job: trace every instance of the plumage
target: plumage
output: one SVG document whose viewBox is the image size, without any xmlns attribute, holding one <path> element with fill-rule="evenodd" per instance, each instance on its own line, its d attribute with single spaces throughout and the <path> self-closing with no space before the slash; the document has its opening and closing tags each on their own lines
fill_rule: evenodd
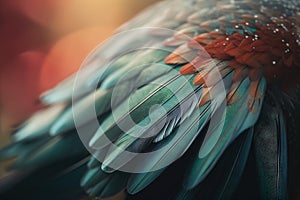
<svg viewBox="0 0 300 200">
<path fill-rule="evenodd" d="M 285 123 L 283 118 L 283 114 L 278 101 L 271 94 L 267 100 L 265 101 L 269 103 L 265 107 L 266 111 L 261 114 L 261 120 L 257 123 L 256 128 L 256 135 L 254 138 L 254 144 L 255 154 L 257 158 L 257 170 L 259 174 L 260 183 L 260 187 L 262 187 L 263 195 L 262 197 L 265 199 L 272 199 L 277 198 L 281 199 L 285 198 L 286 194 L 287 174 L 287 161 L 288 157 L 287 150 L 287 145 L 286 130 Z"/>
<path fill-rule="evenodd" d="M 0 159 L 16 158 L 9 168 L 13 172 L 0 181 L 0 196 L 6 198 L 27 195 L 31 198 L 39 198 L 41 194 L 52 193 L 46 197 L 55 198 L 56 185 L 60 190 L 66 189 L 66 197 L 56 197 L 61 199 L 82 197 L 84 191 L 92 197 L 108 198 L 122 192 L 130 199 L 250 199 L 254 196 L 264 199 L 293 199 L 297 195 L 294 190 L 300 164 L 297 154 L 299 140 L 299 126 L 297 122 L 300 111 L 299 15 L 299 1 L 276 0 L 272 1 L 228 0 L 221 1 L 187 0 L 167 0 L 158 3 L 122 26 L 113 37 L 89 55 L 81 69 L 54 88 L 42 94 L 40 101 L 48 107 L 35 114 L 16 130 L 13 136 L 14 142 L 0 151 Z M 39 187 L 42 191 L 35 194 L 34 188 L 41 173 L 43 178 Z M 255 174 L 251 179 L 244 178 L 249 174 Z"/>
<path fill-rule="evenodd" d="M 212 174 L 206 178 L 203 182 L 193 189 L 189 190 L 185 189 L 181 190 L 181 192 L 177 194 L 176 199 L 195 199 L 196 197 L 206 199 L 210 198 L 215 199 L 230 199 L 237 188 L 243 174 L 251 147 L 253 135 L 253 128 L 252 128 L 245 131 L 242 135 L 238 137 L 237 141 L 229 146 L 229 147 L 224 153 L 224 154 L 217 163 L 215 168 L 212 170 Z M 209 188 L 215 188 L 212 190 Z"/>
</svg>

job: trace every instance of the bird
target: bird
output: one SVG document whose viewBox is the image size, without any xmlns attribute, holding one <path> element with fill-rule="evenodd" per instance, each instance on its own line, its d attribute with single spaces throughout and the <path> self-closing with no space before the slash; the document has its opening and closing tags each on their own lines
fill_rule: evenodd
<svg viewBox="0 0 300 200">
<path fill-rule="evenodd" d="M 276 0 L 210 0 L 164 0 L 153 5 L 119 28 L 115 35 L 99 46 L 87 57 L 79 70 L 50 90 L 42 93 L 39 100 L 46 107 L 35 113 L 19 126 L 12 135 L 13 142 L 0 151 L 1 162 L 9 161 L 6 175 L 0 179 L 0 199 L 82 199 L 87 195 L 93 198 L 105 199 L 122 193 L 124 199 L 298 199 L 297 187 L 300 163 L 298 156 L 299 149 L 300 113 L 300 10 L 300 1 Z"/>
</svg>

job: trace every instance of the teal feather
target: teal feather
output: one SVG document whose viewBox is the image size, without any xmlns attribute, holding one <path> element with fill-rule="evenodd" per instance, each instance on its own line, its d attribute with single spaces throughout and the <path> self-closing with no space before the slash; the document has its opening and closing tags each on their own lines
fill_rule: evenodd
<svg viewBox="0 0 300 200">
<path fill-rule="evenodd" d="M 111 74 L 115 72 L 124 66 L 126 66 L 126 64 L 132 61 L 138 53 L 138 51 L 134 51 L 126 54 L 126 55 L 115 58 L 112 63 L 104 63 L 108 66 L 102 68 L 94 74 L 88 79 L 86 84 L 89 86 L 94 86 L 99 84 Z"/>
<path fill-rule="evenodd" d="M 91 196 L 95 196 L 103 198 L 114 196 L 120 192 L 125 189 L 128 178 L 128 175 L 124 173 L 120 172 L 115 172 L 117 173 L 110 174 L 108 177 L 101 180 L 94 186 L 88 189 L 87 190 L 87 194 L 88 192 Z"/>
<path fill-rule="evenodd" d="M 170 52 L 171 51 L 162 50 L 158 50 L 162 48 L 157 49 L 142 51 L 139 54 L 135 53 L 136 57 L 129 62 L 126 63 L 126 65 L 122 66 L 116 71 L 115 71 L 109 75 L 106 79 L 104 79 L 102 85 L 101 83 L 101 88 L 106 89 L 108 89 L 127 80 L 131 81 L 132 82 L 134 80 L 133 77 L 135 78 L 139 76 L 140 73 L 148 67 L 150 67 L 154 65 L 152 64 L 159 63 L 164 60 L 164 59 Z M 149 76 L 151 78 L 150 73 Z"/>
<path fill-rule="evenodd" d="M 87 151 L 82 144 L 77 134 L 71 134 L 61 137 L 62 136 L 48 138 L 44 143 L 37 148 L 22 157 L 19 157 L 15 163 L 11 167 L 14 169 L 28 169 L 33 168 L 33 169 L 48 165 L 54 162 L 61 161 L 68 159 L 77 159 L 83 157 L 87 155 Z"/>
<path fill-rule="evenodd" d="M 88 165 L 89 169 L 86 173 L 81 180 L 81 186 L 86 189 L 87 193 L 88 193 L 92 196 L 100 197 L 103 198 L 115 195 L 124 189 L 125 189 L 128 178 L 129 175 L 125 173 L 121 172 L 108 173 L 104 172 L 101 168 L 101 164 L 99 161 L 95 160 L 94 161 L 90 161 Z"/>
<path fill-rule="evenodd" d="M 224 151 L 231 142 L 243 131 L 244 127 L 244 121 L 247 117 L 249 112 L 248 105 L 244 103 L 249 101 L 250 95 L 248 94 L 249 84 L 249 80 L 245 79 L 238 89 L 236 93 L 240 96 L 236 102 L 232 104 L 227 106 L 226 112 L 223 124 L 221 120 L 218 124 L 213 124 L 212 133 L 208 132 L 200 149 L 198 157 L 193 161 L 190 169 L 187 175 L 185 185 L 187 189 L 191 189 L 201 182 L 208 174 Z M 251 123 L 248 123 L 248 128 L 254 125 L 256 121 L 251 121 Z M 265 88 L 265 82 L 261 82 L 263 88 Z M 257 116 L 259 115 L 259 112 L 255 112 Z M 258 117 L 255 117 L 252 119 L 256 119 Z"/>
<path fill-rule="evenodd" d="M 200 184 L 196 187 L 190 190 L 183 188 L 180 191 L 174 198 L 178 200 L 185 199 L 195 199 L 196 197 L 202 199 L 231 199 L 235 191 L 238 186 L 245 168 L 249 153 L 251 148 L 254 129 L 250 128 L 240 135 L 237 140 L 232 143 L 224 153 L 213 169 L 210 176 L 209 176 Z M 212 187 L 215 190 L 211 190 Z"/>
<path fill-rule="evenodd" d="M 95 168 L 88 170 L 81 180 L 81 186 L 85 188 L 90 188 L 96 185 L 102 180 L 107 178 L 110 174 L 104 172 L 100 167 L 102 165 L 99 165 Z"/>
<path fill-rule="evenodd" d="M 0 160 L 5 160 L 7 159 L 16 157 L 23 158 L 30 154 L 31 153 L 42 147 L 49 139 L 48 137 L 44 138 L 39 138 L 29 142 L 20 141 L 9 145 L 2 149 L 1 148 L 0 155 Z"/>
<path fill-rule="evenodd" d="M 164 172 L 165 168 L 163 168 L 158 170 L 146 173 L 134 174 L 131 175 L 128 181 L 127 186 L 127 192 L 130 194 L 135 194 L 142 190 L 146 187 L 151 183 Z"/>
<path fill-rule="evenodd" d="M 285 199 L 287 191 L 287 136 L 286 125 L 284 120 L 283 111 L 282 111 L 278 100 L 274 96 L 269 94 L 267 99 L 266 99 L 260 119 L 256 126 L 254 141 L 256 160 L 260 183 L 262 199 Z"/>
<path fill-rule="evenodd" d="M 66 105 L 64 104 L 58 104 L 56 105 L 43 110 L 36 113 L 17 128 L 19 129 L 14 133 L 13 134 L 14 141 L 29 140 L 39 137 L 48 135 L 48 131 L 53 124 L 57 118 L 63 111 L 66 107 Z"/>
<path fill-rule="evenodd" d="M 94 156 L 98 156 L 100 155 L 96 153 L 93 155 L 96 155 L 91 157 L 91 158 L 87 164 L 88 168 L 91 169 L 98 168 L 96 167 L 101 166 L 101 164 L 99 160 Z"/>
<path fill-rule="evenodd" d="M 114 65 L 114 63 L 110 66 L 103 72 L 109 71 L 110 75 L 108 78 L 104 79 L 103 83 L 101 83 L 101 88 L 94 93 L 92 93 L 88 96 L 77 102 L 72 107 L 65 111 L 50 129 L 50 134 L 55 135 L 68 131 L 75 127 L 73 115 L 74 113 L 78 113 L 76 120 L 76 125 L 80 126 L 88 122 L 93 119 L 94 115 L 90 115 L 95 111 L 97 117 L 98 116 L 109 110 L 110 104 L 114 107 L 124 100 L 129 94 L 142 85 L 146 84 L 154 78 L 160 76 L 165 73 L 171 69 L 161 67 L 160 65 L 156 67 L 153 66 L 153 62 L 159 62 L 166 56 L 168 52 L 160 50 L 152 50 L 139 56 L 142 58 L 145 58 L 138 62 L 134 62 L 134 59 L 125 66 L 120 66 L 124 61 L 118 63 Z M 119 71 L 114 70 L 110 70 L 111 66 L 113 68 L 119 67 Z M 114 93 L 114 100 L 111 102 L 112 90 Z M 138 76 L 139 78 L 134 81 L 132 79 L 133 76 Z M 118 83 L 117 88 L 109 89 Z M 145 64 L 149 65 L 149 69 L 145 68 Z M 104 74 L 105 78 L 108 74 Z M 126 60 L 128 61 L 128 57 Z"/>
<path fill-rule="evenodd" d="M 130 129 L 127 133 L 121 136 L 114 144 L 119 147 L 111 150 L 104 161 L 103 165 L 107 166 L 111 165 L 113 161 L 122 161 L 122 159 L 118 159 L 122 154 L 124 149 L 135 152 L 140 152 L 147 147 L 147 146 L 153 139 L 156 143 L 160 141 L 155 138 L 162 136 L 163 138 L 167 137 L 174 128 L 188 117 L 189 117 L 195 108 L 198 102 L 197 94 L 201 93 L 200 87 L 198 92 L 196 91 L 190 91 L 189 83 L 184 83 L 176 92 L 175 96 L 171 98 L 166 102 L 161 105 L 164 109 L 163 113 L 159 108 L 153 111 L 143 120 L 138 124 Z M 129 162 L 129 159 L 125 159 L 123 164 Z M 178 104 L 174 104 L 174 100 L 181 102 Z M 137 151 L 137 149 L 140 146 L 144 148 Z M 146 132 L 145 130 L 144 126 L 147 126 Z M 195 97 L 190 96 L 195 94 Z M 141 138 L 147 138 L 149 139 L 140 139 Z"/>
<path fill-rule="evenodd" d="M 216 167 L 212 173 L 215 173 L 211 176 L 216 178 L 207 178 L 213 180 L 210 180 L 211 185 L 217 184 L 216 190 L 213 193 L 213 199 L 224 199 L 224 200 L 232 198 L 239 184 L 244 171 L 250 150 L 252 146 L 252 141 L 254 130 L 254 128 L 249 128 L 251 129 L 245 131 L 237 140 L 233 142 L 229 148 L 224 153 L 224 157 L 221 158 Z M 219 175 L 221 171 L 222 175 Z"/>
<path fill-rule="evenodd" d="M 73 106 L 66 109 L 55 121 L 50 128 L 50 135 L 55 136 L 64 133 L 71 130 L 75 128 L 75 123 L 73 115 L 78 113 L 76 120 L 76 127 L 80 127 L 86 124 L 91 121 L 97 116 L 101 115 L 109 110 L 109 105 L 110 105 L 112 90 L 107 91 L 99 89 L 94 93 L 92 93 L 84 98 L 76 102 Z M 90 114 L 95 112 L 95 116 Z"/>
<path fill-rule="evenodd" d="M 183 122 L 181 126 L 174 131 L 173 136 L 163 141 L 165 144 L 157 143 L 160 145 L 169 145 L 169 148 L 165 148 L 159 151 L 159 155 L 155 155 L 147 159 L 147 161 L 138 163 L 139 167 L 143 169 L 143 171 L 155 171 L 156 167 L 160 166 L 177 159 L 183 155 L 184 153 L 192 143 L 195 138 L 197 137 L 197 133 L 203 128 L 207 121 L 208 117 L 210 114 L 209 104 L 200 109 L 195 111 L 193 115 L 187 120 Z M 152 182 L 147 182 L 143 181 L 143 184 L 139 185 L 139 187 L 132 187 L 136 190 L 131 191 L 131 193 L 136 193 L 146 186 Z M 131 185 L 138 185 L 132 180 Z M 130 185 L 127 187 L 131 188 L 132 186 Z M 160 147 L 155 147 L 158 148 Z M 151 180 L 153 179 L 148 179 Z M 141 180 L 136 180 L 139 181 Z"/>
<path fill-rule="evenodd" d="M 246 164 L 250 150 L 252 142 L 253 132 L 253 128 L 250 128 L 252 129 L 247 132 L 249 133 L 242 133 L 245 134 L 245 135 L 243 139 L 244 140 L 238 150 L 233 153 L 236 153 L 236 156 L 231 156 L 234 158 L 234 162 L 230 170 L 228 170 L 229 172 L 228 177 L 227 175 L 225 183 L 222 187 L 220 191 L 215 194 L 219 195 L 217 199 L 228 199 L 232 197 L 241 179 L 242 174 Z"/>
<path fill-rule="evenodd" d="M 71 102 L 73 97 L 76 99 L 88 93 L 93 91 L 93 87 L 89 87 L 85 84 L 83 84 L 91 75 L 97 72 L 97 68 L 94 66 L 89 68 L 85 68 L 85 70 L 82 70 L 80 74 L 80 78 L 77 78 L 77 74 L 74 74 L 69 77 L 52 89 L 48 91 L 43 93 L 40 97 L 41 102 L 44 104 L 48 105 L 65 102 L 69 103 Z M 73 90 L 69 88 L 73 88 L 75 82 L 77 83 L 81 83 L 78 89 L 78 93 L 74 94 Z"/>
<path fill-rule="evenodd" d="M 162 76 L 153 83 L 147 85 L 139 89 L 130 96 L 129 99 L 123 102 L 113 111 L 113 115 L 109 116 L 101 125 L 98 131 L 92 139 L 90 144 L 94 147 L 102 146 L 100 137 L 101 138 L 105 132 L 109 137 L 116 139 L 120 134 L 122 130 L 118 127 L 129 130 L 133 126 L 132 122 L 139 123 L 143 119 L 148 116 L 149 110 L 153 105 L 159 104 L 159 105 L 173 97 L 173 99 L 175 98 L 172 90 L 176 92 L 178 85 L 182 85 L 186 80 L 186 78 L 178 76 L 176 72 L 172 71 L 167 74 Z M 160 85 L 156 84 L 155 82 L 162 84 Z M 147 96 L 147 98 L 143 97 Z"/>
</svg>

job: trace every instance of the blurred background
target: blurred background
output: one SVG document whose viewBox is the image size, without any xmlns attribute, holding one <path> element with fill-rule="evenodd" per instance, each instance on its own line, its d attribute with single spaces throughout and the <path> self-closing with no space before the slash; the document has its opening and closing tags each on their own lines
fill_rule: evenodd
<svg viewBox="0 0 300 200">
<path fill-rule="evenodd" d="M 111 35 L 116 28 L 146 7 L 158 0 L 113 0 L 107 1 L 89 0 L 0 0 L 0 59 L 0 147 L 9 142 L 9 135 L 13 129 L 32 113 L 42 107 L 38 101 L 39 95 L 44 91 L 54 86 L 60 81 L 78 69 L 86 56 L 93 48 Z"/>
</svg>

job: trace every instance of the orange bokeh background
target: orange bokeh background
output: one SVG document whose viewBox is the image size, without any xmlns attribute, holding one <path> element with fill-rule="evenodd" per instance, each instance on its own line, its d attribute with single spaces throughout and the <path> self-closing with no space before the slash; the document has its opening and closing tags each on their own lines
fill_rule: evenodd
<svg viewBox="0 0 300 200">
<path fill-rule="evenodd" d="M 108 1 L 90 0 L 46 0 L 42 1 L 38 0 L 1 0 L 0 5 L 0 116 L 0 141 L 4 141 L 3 137 L 12 130 L 12 127 L 20 123 L 30 115 L 34 111 L 42 107 L 38 101 L 39 95 L 44 91 L 52 87 L 67 76 L 78 69 L 86 56 L 96 45 L 111 35 L 116 28 L 125 21 L 129 19 L 140 10 L 158 0 L 148 0 L 144 1 L 136 0 L 112 0 Z"/>
</svg>

